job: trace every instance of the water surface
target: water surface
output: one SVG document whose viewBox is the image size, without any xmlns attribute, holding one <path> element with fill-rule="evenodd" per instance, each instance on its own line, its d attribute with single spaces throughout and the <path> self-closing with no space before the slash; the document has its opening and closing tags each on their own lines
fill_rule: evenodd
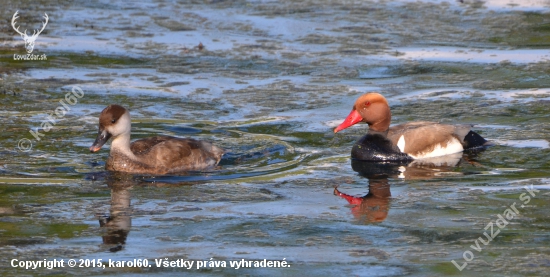
<svg viewBox="0 0 550 277">
<path fill-rule="evenodd" d="M 42 14 L 46 12 L 51 20 L 37 40 L 33 54 L 47 54 L 47 61 L 14 61 L 13 54 L 25 54 L 22 38 L 7 24 L 0 31 L 3 41 L 0 47 L 0 100 L 3 131 L 0 135 L 0 271 L 5 275 L 123 275 L 136 274 L 177 275 L 241 275 L 390 276 L 442 276 L 446 275 L 487 276 L 548 276 L 549 245 L 548 188 L 550 177 L 549 116 L 548 5 L 546 1 L 493 1 L 306 1 L 202 1 L 196 3 L 157 1 L 141 2 L 132 7 L 119 0 L 53 4 L 27 1 L 3 4 L 2 17 L 8 23 L 16 10 L 20 10 L 19 24 L 28 29 L 39 28 Z M 414 165 L 356 165 L 348 157 L 353 142 L 367 130 L 362 124 L 335 135 L 332 131 L 348 114 L 356 97 L 367 91 L 379 91 L 387 97 L 392 109 L 393 123 L 421 120 L 476 125 L 475 130 L 498 145 L 482 152 L 461 154 L 446 166 Z M 132 114 L 133 139 L 159 134 L 206 139 L 229 150 L 217 169 L 174 176 L 137 176 L 107 173 L 104 169 L 109 147 L 91 155 L 88 150 L 97 132 L 97 115 L 111 102 L 126 106 Z M 13 258 L 21 260 L 65 259 L 98 259 L 118 261 L 148 260 L 152 267 L 63 268 L 26 270 L 9 266 Z M 154 259 L 198 261 L 286 260 L 290 268 L 171 268 L 154 266 Z M 76 85 L 84 95 L 45 132 L 39 141 L 29 132 L 43 125 Z M 490 243 L 474 250 L 479 237 L 514 203 L 519 211 Z M 460 272 L 451 260 L 467 266 Z"/>
</svg>

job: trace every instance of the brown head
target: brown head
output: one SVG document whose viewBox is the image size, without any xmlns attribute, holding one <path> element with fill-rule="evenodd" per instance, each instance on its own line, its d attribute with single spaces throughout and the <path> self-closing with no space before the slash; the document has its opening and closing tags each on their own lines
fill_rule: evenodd
<svg viewBox="0 0 550 277">
<path fill-rule="evenodd" d="M 334 131 L 335 133 L 340 131 L 360 122 L 366 122 L 371 130 L 382 132 L 387 131 L 390 125 L 391 119 L 391 115 L 390 108 L 386 99 L 381 94 L 372 92 L 363 95 L 358 98 L 355 103 L 350 114 L 347 117 Z"/>
<path fill-rule="evenodd" d="M 117 137 L 124 134 L 130 134 L 131 127 L 131 123 L 130 116 L 127 110 L 123 107 L 119 105 L 110 105 L 101 112 L 99 119 L 99 130 L 96 139 L 90 148 L 90 152 L 96 152 L 112 137 L 116 138 Z"/>
</svg>

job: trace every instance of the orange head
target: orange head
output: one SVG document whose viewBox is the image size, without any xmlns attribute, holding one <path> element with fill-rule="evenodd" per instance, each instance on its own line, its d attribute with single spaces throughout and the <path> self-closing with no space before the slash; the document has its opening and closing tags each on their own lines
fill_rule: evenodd
<svg viewBox="0 0 550 277">
<path fill-rule="evenodd" d="M 360 122 L 366 122 L 371 130 L 383 132 L 388 130 L 391 120 L 391 115 L 390 108 L 386 99 L 381 94 L 374 92 L 369 92 L 359 97 L 356 101 L 351 112 L 344 121 L 334 131 L 335 133 L 340 131 Z"/>
</svg>

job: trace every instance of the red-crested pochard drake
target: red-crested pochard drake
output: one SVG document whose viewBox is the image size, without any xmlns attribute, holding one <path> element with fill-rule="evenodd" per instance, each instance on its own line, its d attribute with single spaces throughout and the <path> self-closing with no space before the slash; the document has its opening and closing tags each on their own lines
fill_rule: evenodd
<svg viewBox="0 0 550 277">
<path fill-rule="evenodd" d="M 390 127 L 391 115 L 390 108 L 386 99 L 380 93 L 370 92 L 359 97 L 356 101 L 351 112 L 344 121 L 333 132 L 338 132 L 360 122 L 366 122 L 369 126 L 369 131 L 354 144 L 351 154 L 352 158 L 367 161 L 408 161 L 419 159 L 442 156 L 461 152 L 466 149 L 481 148 L 492 144 L 470 129 L 472 125 L 449 125 L 423 121 L 400 124 Z"/>
<path fill-rule="evenodd" d="M 137 140 L 130 144 L 131 122 L 129 112 L 123 107 L 119 105 L 110 105 L 101 112 L 99 119 L 99 131 L 96 139 L 90 148 L 90 152 L 96 152 L 113 136 L 109 157 L 106 163 L 106 170 L 142 174 L 153 174 L 160 175 L 193 170 L 203 170 L 217 165 L 225 151 L 208 142 L 187 138 L 181 138 L 166 136 L 158 136 Z"/>
</svg>

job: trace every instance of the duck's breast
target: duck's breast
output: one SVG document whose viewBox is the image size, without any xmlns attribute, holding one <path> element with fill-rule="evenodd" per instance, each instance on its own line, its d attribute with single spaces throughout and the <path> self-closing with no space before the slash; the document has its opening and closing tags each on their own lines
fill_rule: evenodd
<svg viewBox="0 0 550 277">
<path fill-rule="evenodd" d="M 370 131 L 353 145 L 351 155 L 355 159 L 365 161 L 400 161 L 413 160 L 410 156 L 405 153 L 402 153 L 393 142 L 388 139 L 385 133 Z"/>
</svg>

